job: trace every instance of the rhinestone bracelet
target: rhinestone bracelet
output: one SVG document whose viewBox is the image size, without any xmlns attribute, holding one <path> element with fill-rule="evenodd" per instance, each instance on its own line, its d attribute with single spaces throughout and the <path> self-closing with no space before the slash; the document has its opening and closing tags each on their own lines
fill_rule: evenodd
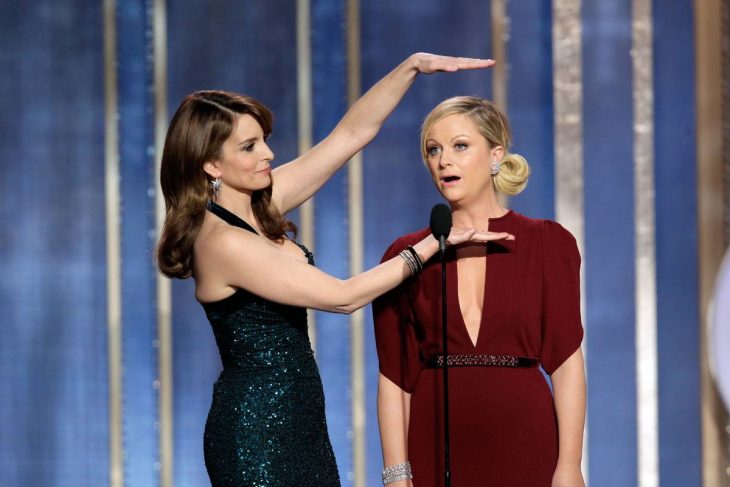
<svg viewBox="0 0 730 487">
<path fill-rule="evenodd" d="M 383 485 L 386 486 L 393 483 L 404 480 L 410 480 L 413 478 L 411 470 L 411 466 L 410 462 L 407 462 L 383 468 L 382 476 Z"/>
</svg>

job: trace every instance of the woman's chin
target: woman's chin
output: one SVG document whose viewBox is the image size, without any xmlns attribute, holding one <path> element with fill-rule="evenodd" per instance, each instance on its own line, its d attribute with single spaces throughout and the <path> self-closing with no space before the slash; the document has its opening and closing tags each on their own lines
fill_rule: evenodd
<svg viewBox="0 0 730 487">
<path fill-rule="evenodd" d="M 240 192 L 250 194 L 272 187 L 272 181 L 270 177 L 265 179 L 263 178 L 258 179 L 258 177 L 256 181 L 252 181 L 248 184 L 237 189 Z"/>
<path fill-rule="evenodd" d="M 450 203 L 457 203 L 465 197 L 464 192 L 456 188 L 446 187 L 448 188 L 439 188 L 439 192 L 444 199 Z"/>
<path fill-rule="evenodd" d="M 271 177 L 270 174 L 266 174 L 265 177 L 262 176 L 257 178 L 254 191 L 258 191 L 266 189 L 272 186 L 272 182 L 273 182 Z"/>
</svg>

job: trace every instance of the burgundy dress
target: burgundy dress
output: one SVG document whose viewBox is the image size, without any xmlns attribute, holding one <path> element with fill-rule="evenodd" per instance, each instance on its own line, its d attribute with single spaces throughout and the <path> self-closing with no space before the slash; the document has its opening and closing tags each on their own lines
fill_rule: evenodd
<svg viewBox="0 0 730 487">
<path fill-rule="evenodd" d="M 504 216 L 490 220 L 489 231 L 513 233 L 517 240 L 492 242 L 487 245 L 487 271 L 481 324 L 475 347 L 471 341 L 459 307 L 455 249 L 447 249 L 448 355 L 494 355 L 532 358 L 550 375 L 579 348 L 583 335 L 580 313 L 579 254 L 573 235 L 553 221 L 531 219 L 509 210 Z M 537 367 L 456 366 L 449 369 L 451 471 L 452 487 L 492 486 L 550 486 L 558 455 L 558 430 L 553 400 L 548 384 Z M 412 466 L 414 487 L 443 486 L 442 369 L 433 367 L 432 358 L 441 354 L 441 288 L 440 263 L 437 255 L 424 265 L 424 272 L 373 302 L 376 340 L 381 373 L 411 395 L 408 454 Z M 382 259 L 387 260 L 428 235 L 429 231 L 425 229 L 395 240 Z"/>
</svg>

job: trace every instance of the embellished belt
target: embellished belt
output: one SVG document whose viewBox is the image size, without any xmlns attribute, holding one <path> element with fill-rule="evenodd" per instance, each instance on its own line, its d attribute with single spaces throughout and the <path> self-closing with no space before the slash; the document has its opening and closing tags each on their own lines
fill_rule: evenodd
<svg viewBox="0 0 730 487">
<path fill-rule="evenodd" d="M 539 358 L 505 355 L 475 354 L 449 354 L 447 361 L 448 367 L 466 367 L 470 366 L 493 367 L 520 368 L 537 368 L 539 364 Z M 427 363 L 428 368 L 443 368 L 444 364 L 444 355 L 435 355 L 430 357 Z"/>
</svg>

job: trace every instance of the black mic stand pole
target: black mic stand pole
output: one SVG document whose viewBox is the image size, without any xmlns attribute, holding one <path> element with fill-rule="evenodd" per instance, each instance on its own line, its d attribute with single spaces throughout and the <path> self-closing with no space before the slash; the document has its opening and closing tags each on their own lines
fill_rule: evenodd
<svg viewBox="0 0 730 487">
<path fill-rule="evenodd" d="M 447 309 L 446 276 L 446 263 L 445 258 L 446 240 L 446 236 L 439 236 L 439 246 L 441 265 L 441 283 L 442 305 L 442 331 L 443 363 L 443 392 L 444 436 L 444 463 L 445 467 L 444 474 L 444 482 L 445 487 L 451 487 L 450 456 L 449 404 L 448 383 L 448 357 L 447 334 Z"/>
</svg>

